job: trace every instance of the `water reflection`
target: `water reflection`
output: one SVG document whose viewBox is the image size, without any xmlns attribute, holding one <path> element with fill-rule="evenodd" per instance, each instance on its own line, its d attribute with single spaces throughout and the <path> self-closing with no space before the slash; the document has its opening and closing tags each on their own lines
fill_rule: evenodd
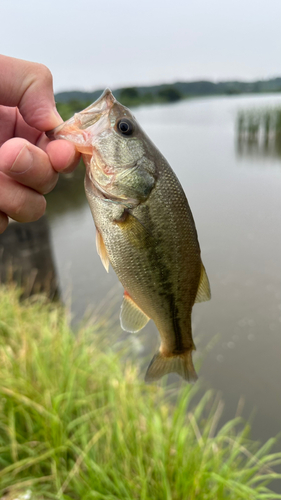
<svg viewBox="0 0 281 500">
<path fill-rule="evenodd" d="M 246 156 L 255 160 L 259 158 L 269 157 L 272 158 L 281 158 L 281 109 L 277 107 L 270 109 L 257 109 L 242 110 L 238 111 L 237 120 L 236 149 L 237 155 L 241 157 Z"/>
<path fill-rule="evenodd" d="M 252 160 L 258 160 L 263 158 L 267 158 L 280 159 L 280 167 L 281 165 L 281 141 L 277 140 L 272 141 L 268 142 L 258 141 L 260 140 L 253 141 L 249 141 L 246 139 L 238 137 L 236 141 L 236 152 L 238 158 L 247 157 Z"/>
<path fill-rule="evenodd" d="M 33 294 L 42 293 L 46 294 L 52 299 L 57 299 L 59 296 L 59 289 L 55 267 L 51 247 L 50 233 L 48 221 L 46 215 L 38 221 L 24 224 L 15 222 L 11 222 L 5 232 L 0 235 L 0 283 L 15 281 L 23 288 L 23 297 L 27 297 Z"/>
</svg>

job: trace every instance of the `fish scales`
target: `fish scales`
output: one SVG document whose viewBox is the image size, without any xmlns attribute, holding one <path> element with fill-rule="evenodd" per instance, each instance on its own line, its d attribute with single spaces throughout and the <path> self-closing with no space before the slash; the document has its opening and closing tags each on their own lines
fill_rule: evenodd
<svg viewBox="0 0 281 500">
<path fill-rule="evenodd" d="M 107 114 L 108 118 L 99 129 L 99 121 L 90 127 L 83 144 L 76 147 L 82 151 L 86 167 L 85 189 L 98 233 L 98 250 L 105 264 L 109 261 L 125 289 L 124 299 L 121 311 L 121 325 L 125 330 L 137 332 L 152 318 L 161 336 L 161 348 L 151 362 L 146 376 L 146 380 L 156 380 L 165 374 L 174 371 L 187 380 L 196 380 L 191 354 L 195 348 L 191 328 L 191 315 L 194 302 L 210 299 L 209 283 L 202 263 L 195 224 L 184 191 L 169 164 L 141 129 L 129 111 L 115 100 L 110 91 L 105 91 L 102 97 L 90 107 L 93 115 L 103 108 L 103 117 Z M 75 142 L 80 130 L 76 122 L 70 120 L 53 135 L 58 138 L 62 137 Z M 131 127 L 133 132 L 123 134 L 121 127 Z M 84 125 L 83 132 L 88 131 Z"/>
</svg>

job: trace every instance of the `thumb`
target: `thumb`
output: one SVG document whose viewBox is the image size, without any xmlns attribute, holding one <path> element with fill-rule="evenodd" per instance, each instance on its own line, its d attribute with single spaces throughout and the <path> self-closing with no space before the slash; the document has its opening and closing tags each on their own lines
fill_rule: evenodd
<svg viewBox="0 0 281 500">
<path fill-rule="evenodd" d="M 42 131 L 46 131 L 54 128 L 62 122 L 62 120 L 56 109 L 53 90 L 53 81 L 51 72 L 47 67 L 41 64 L 35 63 L 0 55 L 0 104 L 7 106 L 18 107 L 25 121 L 31 126 Z"/>
</svg>

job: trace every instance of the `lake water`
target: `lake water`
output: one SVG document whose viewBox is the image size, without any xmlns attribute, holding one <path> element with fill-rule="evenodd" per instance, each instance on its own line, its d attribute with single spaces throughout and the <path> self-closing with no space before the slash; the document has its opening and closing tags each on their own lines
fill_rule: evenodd
<svg viewBox="0 0 281 500">
<path fill-rule="evenodd" d="M 195 305 L 193 311 L 193 331 L 199 355 L 204 352 L 199 376 L 205 386 L 219 390 L 225 403 L 224 419 L 234 417 L 241 396 L 245 401 L 243 414 L 246 418 L 254 414 L 252 437 L 263 441 L 281 431 L 281 179 L 281 158 L 255 155 L 241 156 L 237 150 L 235 135 L 235 123 L 238 110 L 281 104 L 281 95 L 252 96 L 208 98 L 183 101 L 175 104 L 137 108 L 134 113 L 145 130 L 168 160 L 183 185 L 196 222 L 203 259 L 211 284 L 212 301 Z M 67 189 L 58 189 L 48 197 L 48 211 L 54 256 L 63 298 L 71 306 L 75 322 L 96 309 L 97 305 L 103 303 L 102 312 L 110 311 L 121 335 L 118 317 L 123 291 L 112 269 L 106 273 L 96 252 L 94 223 L 84 195 L 81 174 L 75 180 L 63 182 Z M 128 335 L 124 340 L 153 355 L 159 342 L 156 329 L 151 321 L 140 336 Z M 216 337 L 213 348 L 206 352 L 205 347 Z"/>
</svg>

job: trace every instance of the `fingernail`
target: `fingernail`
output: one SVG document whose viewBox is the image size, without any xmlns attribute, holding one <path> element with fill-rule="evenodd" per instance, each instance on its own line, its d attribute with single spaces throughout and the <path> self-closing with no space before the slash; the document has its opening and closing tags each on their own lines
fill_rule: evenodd
<svg viewBox="0 0 281 500">
<path fill-rule="evenodd" d="M 23 174 L 27 172 L 33 165 L 33 156 L 26 145 L 25 145 L 19 153 L 16 158 L 10 169 L 10 172 L 17 174 Z"/>
</svg>

